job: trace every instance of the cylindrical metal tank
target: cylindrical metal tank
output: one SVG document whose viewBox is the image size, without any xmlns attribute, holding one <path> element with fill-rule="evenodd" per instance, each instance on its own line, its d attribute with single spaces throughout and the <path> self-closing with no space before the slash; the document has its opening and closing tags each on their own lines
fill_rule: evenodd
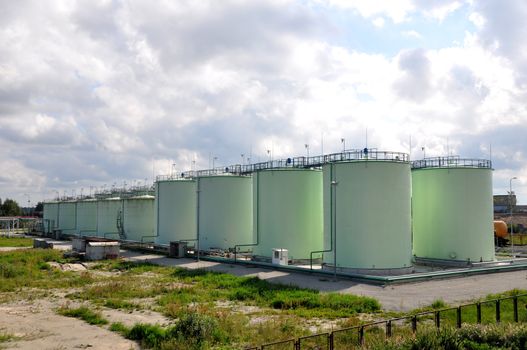
<svg viewBox="0 0 527 350">
<path fill-rule="evenodd" d="M 78 235 L 85 236 L 97 236 L 97 199 L 85 199 L 77 202 L 76 221 L 76 231 Z"/>
<path fill-rule="evenodd" d="M 59 202 L 58 215 L 58 229 L 60 229 L 62 233 L 67 234 L 76 234 L 76 219 L 77 201 L 66 201 L 64 202 Z"/>
<path fill-rule="evenodd" d="M 367 153 L 370 158 L 336 162 L 324 165 L 324 245 L 326 250 L 333 250 L 324 254 L 324 262 L 332 269 L 336 265 L 337 270 L 345 272 L 356 272 L 370 274 L 395 274 L 412 272 L 411 207 L 411 168 L 406 154 L 379 152 L 375 154 Z"/>
<path fill-rule="evenodd" d="M 199 209 L 198 214 L 199 228 L 199 244 L 200 250 L 209 250 L 213 248 L 224 250 L 231 248 L 238 244 L 243 244 L 252 242 L 253 238 L 252 199 L 252 178 L 248 176 L 237 176 L 223 175 L 221 176 L 213 176 L 201 177 L 197 179 L 199 195 L 198 203 Z"/>
<path fill-rule="evenodd" d="M 43 202 L 43 231 L 47 234 L 51 233 L 54 229 L 58 228 L 58 202 L 55 201 L 51 202 Z"/>
<path fill-rule="evenodd" d="M 480 262 L 494 260 L 492 174 L 491 161 L 481 160 L 463 159 L 447 157 L 430 159 L 414 162 L 412 173 L 413 246 L 414 253 L 417 257 L 424 258 Z"/>
<path fill-rule="evenodd" d="M 118 197 L 111 198 L 101 199 L 97 201 L 97 236 L 102 237 L 113 238 L 115 239 L 119 238 L 119 232 L 117 224 L 123 210 L 123 200 Z"/>
<path fill-rule="evenodd" d="M 494 233 L 496 237 L 505 238 L 508 236 L 508 229 L 507 225 L 504 221 L 500 220 L 494 220 L 493 225 L 494 223 Z"/>
<path fill-rule="evenodd" d="M 122 222 L 122 226 L 124 230 L 124 240 L 143 242 L 154 242 L 154 229 L 155 215 L 154 211 L 155 201 L 155 197 L 150 195 L 143 195 L 124 199 Z"/>
<path fill-rule="evenodd" d="M 168 244 L 172 241 L 187 240 L 197 239 L 197 188 L 195 180 L 182 180 L 157 181 L 156 184 L 155 214 L 156 218 L 155 222 L 157 235 L 156 240 L 156 244 Z"/>
<path fill-rule="evenodd" d="M 253 195 L 254 227 L 258 237 L 258 245 L 253 246 L 253 255 L 272 258 L 272 249 L 288 249 L 288 259 L 299 260 L 309 259 L 311 251 L 321 250 L 323 246 L 323 231 L 322 172 L 318 170 L 285 168 L 259 171 L 253 175 Z"/>
</svg>

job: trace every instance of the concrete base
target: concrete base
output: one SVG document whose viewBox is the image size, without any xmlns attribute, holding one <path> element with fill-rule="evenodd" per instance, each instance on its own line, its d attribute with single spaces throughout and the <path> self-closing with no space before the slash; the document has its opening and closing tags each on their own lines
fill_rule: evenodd
<svg viewBox="0 0 527 350">
<path fill-rule="evenodd" d="M 40 248 L 44 249 L 53 248 L 53 244 L 48 242 L 46 239 L 37 238 L 33 240 L 33 248 Z"/>
<path fill-rule="evenodd" d="M 86 250 L 86 239 L 79 237 L 73 237 L 72 240 L 72 249 L 77 252 L 85 252 Z"/>
<path fill-rule="evenodd" d="M 119 242 L 86 242 L 86 253 L 85 258 L 88 260 L 94 260 L 113 259 L 118 258 L 120 253 L 120 246 Z"/>
<path fill-rule="evenodd" d="M 376 269 L 363 269 L 343 267 L 337 267 L 337 273 L 352 274 L 366 275 L 377 276 L 390 276 L 405 275 L 413 273 L 415 270 L 413 266 L 408 267 Z M 322 270 L 327 271 L 333 271 L 334 269 L 333 265 L 327 264 L 322 264 Z"/>
</svg>

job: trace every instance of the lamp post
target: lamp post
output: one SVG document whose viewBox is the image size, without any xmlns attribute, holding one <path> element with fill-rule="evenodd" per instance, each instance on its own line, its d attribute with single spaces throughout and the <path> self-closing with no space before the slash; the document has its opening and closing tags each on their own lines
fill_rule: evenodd
<svg viewBox="0 0 527 350">
<path fill-rule="evenodd" d="M 346 149 L 345 138 L 341 138 L 341 142 L 343 146 L 343 151 L 344 153 Z"/>
<path fill-rule="evenodd" d="M 305 144 L 305 148 L 307 153 L 307 158 L 309 158 L 309 144 Z"/>
<path fill-rule="evenodd" d="M 511 246 L 511 254 L 513 260 L 514 258 L 514 246 L 513 227 L 513 214 L 512 189 L 512 181 L 518 178 L 516 177 L 512 177 L 509 182 L 509 194 L 510 214 L 510 226 Z"/>
</svg>

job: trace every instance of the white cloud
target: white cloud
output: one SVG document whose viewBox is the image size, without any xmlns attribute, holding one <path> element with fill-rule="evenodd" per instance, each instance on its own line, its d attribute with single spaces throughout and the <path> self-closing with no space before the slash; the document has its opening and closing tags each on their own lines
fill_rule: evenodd
<svg viewBox="0 0 527 350">
<path fill-rule="evenodd" d="M 424 146 L 428 155 L 445 155 L 447 139 L 452 152 L 481 156 L 485 154 L 481 145 L 493 140 L 496 163 L 508 174 L 526 167 L 522 141 L 513 145 L 522 151 L 513 161 L 506 158 L 512 149 L 506 136 L 519 134 L 527 120 L 526 95 L 521 78 L 527 71 L 525 47 L 521 39 L 526 27 L 520 22 L 522 5 L 510 5 L 504 12 L 520 11 L 511 21 L 519 26 L 511 29 L 489 3 L 473 3 L 468 20 L 478 24 L 478 32 L 465 32 L 465 41 L 456 46 L 433 49 L 400 46 L 395 54 L 370 54 L 328 39 L 340 30 L 331 16 L 299 1 L 228 1 L 220 3 L 212 1 L 161 2 L 156 6 L 139 2 L 48 3 L 35 2 L 22 6 L 11 4 L 0 16 L 0 141 L 3 162 L 15 164 L 13 176 L 0 179 L 0 197 L 7 193 L 20 196 L 34 187 L 44 198 L 53 190 L 95 186 L 152 177 L 152 169 L 165 174 L 174 162 L 178 171 L 209 165 L 209 153 L 218 157 L 217 165 L 240 162 L 240 153 L 251 154 L 253 161 L 267 159 L 266 149 L 272 149 L 274 157 L 305 155 L 304 143 L 310 144 L 311 155 L 321 152 L 323 138 L 326 153 L 341 150 L 340 138 L 345 137 L 348 148 L 364 148 L 367 128 L 369 146 L 399 151 L 409 151 L 409 139 L 412 135 L 412 155 L 418 156 Z M 417 16 L 442 20 L 462 6 L 460 1 L 434 2 L 391 1 L 387 2 L 328 0 L 333 9 L 352 9 L 379 27 L 395 26 L 395 31 L 427 43 L 428 37 L 417 27 L 408 31 L 406 22 Z"/>
<path fill-rule="evenodd" d="M 384 27 L 385 22 L 384 18 L 380 17 L 378 17 L 374 19 L 373 18 L 372 22 L 374 26 L 380 28 Z"/>
<path fill-rule="evenodd" d="M 404 31 L 402 32 L 403 36 L 405 36 L 411 38 L 418 39 L 422 39 L 422 35 L 417 32 L 418 31 L 412 30 L 408 30 L 410 31 Z"/>
</svg>

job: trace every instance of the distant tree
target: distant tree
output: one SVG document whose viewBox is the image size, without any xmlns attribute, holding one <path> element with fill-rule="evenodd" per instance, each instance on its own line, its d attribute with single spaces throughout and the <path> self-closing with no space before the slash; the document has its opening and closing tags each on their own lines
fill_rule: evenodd
<svg viewBox="0 0 527 350">
<path fill-rule="evenodd" d="M 42 212 L 43 210 L 43 204 L 42 202 L 38 202 L 36 206 L 35 207 L 34 211 L 37 212 Z"/>
<path fill-rule="evenodd" d="M 22 212 L 20 207 L 16 201 L 11 199 L 6 199 L 2 205 L 1 204 L 2 215 L 5 216 L 19 216 L 23 213 Z"/>
</svg>

